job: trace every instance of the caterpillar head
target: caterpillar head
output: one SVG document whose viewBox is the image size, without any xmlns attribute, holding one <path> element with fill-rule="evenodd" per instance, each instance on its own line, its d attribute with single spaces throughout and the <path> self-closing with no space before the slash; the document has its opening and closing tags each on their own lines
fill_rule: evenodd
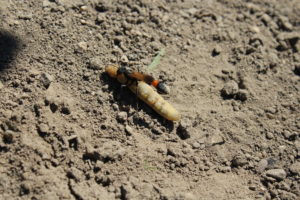
<svg viewBox="0 0 300 200">
<path fill-rule="evenodd" d="M 158 91 L 158 92 L 166 94 L 169 94 L 170 93 L 170 89 L 167 85 L 162 82 L 160 82 L 157 87 Z"/>
</svg>

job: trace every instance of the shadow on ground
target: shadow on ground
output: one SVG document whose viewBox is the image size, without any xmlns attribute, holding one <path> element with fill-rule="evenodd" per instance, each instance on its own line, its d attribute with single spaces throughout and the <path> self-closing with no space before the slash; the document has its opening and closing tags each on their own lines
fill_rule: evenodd
<svg viewBox="0 0 300 200">
<path fill-rule="evenodd" d="M 11 67 L 11 62 L 13 61 L 20 50 L 21 48 L 21 40 L 15 35 L 7 31 L 2 29 L 2 31 L 0 28 L 0 72 L 2 72 Z"/>
</svg>

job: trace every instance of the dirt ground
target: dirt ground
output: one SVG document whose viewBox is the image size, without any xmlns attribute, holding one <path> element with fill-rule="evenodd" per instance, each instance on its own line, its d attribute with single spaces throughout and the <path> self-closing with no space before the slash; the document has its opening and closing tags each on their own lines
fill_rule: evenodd
<svg viewBox="0 0 300 200">
<path fill-rule="evenodd" d="M 7 1 L 1 0 L 0 9 L 0 199 L 74 199 L 79 200 L 102 199 L 150 199 L 173 200 L 222 199 L 272 199 L 297 200 L 300 194 L 300 0 L 212 0 L 208 1 L 202 0 L 45 0 Z M 170 85 L 171 93 L 162 96 L 181 112 L 182 118 L 178 123 L 165 120 L 123 86 L 108 76 L 104 69 L 107 64 L 125 65 L 152 75 Z M 155 70 L 150 71 L 146 68 L 161 49 L 165 49 L 165 54 Z"/>
</svg>

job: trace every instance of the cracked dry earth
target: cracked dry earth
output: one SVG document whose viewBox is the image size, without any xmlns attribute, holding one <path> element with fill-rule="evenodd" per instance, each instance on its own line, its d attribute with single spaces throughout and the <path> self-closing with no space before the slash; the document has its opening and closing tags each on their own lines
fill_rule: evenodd
<svg viewBox="0 0 300 200">
<path fill-rule="evenodd" d="M 300 0 L 235 0 L 161 0 L 47 0 L 7 1 L 1 0 L 0 6 L 0 199 L 84 199 L 150 199 L 173 200 L 223 199 L 272 199 L 297 200 L 300 194 Z M 128 89 L 109 77 L 104 69 L 107 64 L 122 64 L 150 74 L 166 82 L 171 87 L 171 93 L 163 96 L 183 115 L 179 123 L 165 120 L 144 103 L 138 100 Z M 165 54 L 155 70 L 147 71 L 147 67 L 161 49 L 165 49 Z"/>
</svg>

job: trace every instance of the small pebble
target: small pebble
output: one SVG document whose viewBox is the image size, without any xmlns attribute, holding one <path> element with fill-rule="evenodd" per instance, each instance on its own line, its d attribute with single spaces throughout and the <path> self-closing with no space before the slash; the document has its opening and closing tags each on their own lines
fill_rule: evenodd
<svg viewBox="0 0 300 200">
<path fill-rule="evenodd" d="M 20 189 L 19 194 L 22 196 L 26 195 L 30 193 L 30 185 L 26 183 L 22 183 L 20 186 Z"/>
<path fill-rule="evenodd" d="M 252 32 L 256 33 L 260 33 L 260 31 L 259 27 L 255 26 L 251 26 L 250 29 Z"/>
<path fill-rule="evenodd" d="M 233 106 L 233 110 L 235 111 L 239 111 L 240 110 L 239 106 Z"/>
<path fill-rule="evenodd" d="M 98 57 L 93 57 L 92 59 L 91 57 L 89 64 L 89 68 L 93 69 L 94 70 L 98 70 L 102 69 L 102 63 L 100 58 Z"/>
<path fill-rule="evenodd" d="M 220 46 L 217 46 L 213 49 L 212 54 L 213 58 L 214 57 L 219 55 L 220 54 L 222 50 Z"/>
<path fill-rule="evenodd" d="M 250 185 L 249 188 L 250 190 L 255 191 L 256 190 L 256 186 L 254 185 Z"/>
<path fill-rule="evenodd" d="M 300 175 L 300 162 L 296 162 L 290 166 L 289 170 L 294 174 Z"/>
<path fill-rule="evenodd" d="M 77 44 L 80 49 L 86 51 L 88 47 L 87 43 L 83 41 L 81 42 L 80 42 Z"/>
<path fill-rule="evenodd" d="M 114 110 L 118 110 L 119 108 L 118 104 L 114 103 L 112 106 L 112 107 Z"/>
<path fill-rule="evenodd" d="M 249 163 L 248 162 L 247 160 L 244 156 L 238 155 L 237 156 L 236 155 L 232 161 L 232 165 L 236 167 L 240 167 L 245 165 Z"/>
<path fill-rule="evenodd" d="M 179 193 L 178 197 L 174 199 L 179 199 L 190 200 L 194 200 L 198 199 L 194 194 L 190 193 Z"/>
<path fill-rule="evenodd" d="M 239 89 L 238 84 L 235 82 L 237 81 L 231 80 L 226 83 L 225 84 L 222 90 L 221 91 L 222 96 L 227 97 L 232 97 L 236 94 L 238 93 Z"/>
<path fill-rule="evenodd" d="M 51 2 L 48 0 L 43 0 L 42 5 L 43 7 L 47 7 L 51 6 Z"/>
<path fill-rule="evenodd" d="M 270 16 L 266 14 L 263 14 L 261 17 L 261 19 L 264 23 L 266 25 L 270 24 L 270 23 L 272 20 Z"/>
<path fill-rule="evenodd" d="M 99 13 L 97 17 L 96 22 L 100 24 L 104 22 L 106 19 L 106 17 L 104 13 Z"/>
<path fill-rule="evenodd" d="M 212 135 L 210 139 L 210 143 L 211 145 L 215 145 L 219 144 L 219 145 L 224 143 L 224 139 L 219 133 L 215 133 L 217 134 Z"/>
<path fill-rule="evenodd" d="M 236 97 L 238 100 L 245 101 L 248 99 L 249 95 L 248 91 L 244 89 L 240 89 L 238 92 Z"/>
<path fill-rule="evenodd" d="M 190 129 L 191 125 L 189 121 L 183 120 L 182 120 L 179 125 L 177 129 L 176 134 L 183 140 L 187 139 L 191 137 Z"/>
<path fill-rule="evenodd" d="M 105 162 L 110 161 L 116 161 L 120 159 L 124 156 L 125 152 L 125 150 L 120 143 L 115 141 L 111 141 L 104 144 L 100 147 L 91 151 L 93 152 L 88 155 L 95 159 L 99 160 L 105 163 Z"/>
<path fill-rule="evenodd" d="M 126 125 L 125 128 L 125 130 L 129 136 L 133 135 L 134 133 L 133 129 L 131 129 L 133 128 L 128 125 Z"/>
<path fill-rule="evenodd" d="M 49 126 L 47 124 L 43 123 L 41 123 L 38 127 L 39 132 L 45 134 L 49 132 Z"/>
<path fill-rule="evenodd" d="M 44 72 L 43 74 L 42 72 L 40 79 L 43 85 L 47 88 L 49 88 L 50 84 L 52 83 L 54 79 L 53 78 L 50 74 Z"/>
<path fill-rule="evenodd" d="M 284 130 L 283 133 L 283 135 L 285 139 L 289 139 L 293 137 L 291 136 L 294 136 L 294 134 L 287 130 Z"/>
<path fill-rule="evenodd" d="M 66 99 L 64 99 L 64 101 L 61 106 L 60 112 L 66 115 L 67 115 L 71 114 L 71 107 L 69 101 Z"/>
<path fill-rule="evenodd" d="M 85 6 L 81 6 L 80 9 L 81 11 L 85 11 L 89 8 L 88 7 L 84 5 Z"/>
<path fill-rule="evenodd" d="M 31 13 L 24 13 L 22 12 L 18 17 L 20 18 L 18 19 L 29 20 L 33 17 L 33 14 Z"/>
<path fill-rule="evenodd" d="M 275 114 L 277 112 L 276 108 L 270 107 L 268 108 L 266 108 L 265 111 L 267 113 Z"/>
<path fill-rule="evenodd" d="M 67 173 L 67 177 L 71 178 L 72 179 L 76 179 L 74 180 L 78 181 L 82 180 L 83 176 L 82 171 L 81 171 L 78 169 L 74 167 L 70 167 L 72 168 L 68 169 Z"/>
<path fill-rule="evenodd" d="M 279 16 L 279 20 L 281 24 L 279 24 L 283 27 L 282 28 L 288 31 L 292 31 L 293 27 L 293 25 L 289 22 L 288 18 L 287 18 L 283 16 Z"/>
<path fill-rule="evenodd" d="M 119 112 L 117 116 L 117 120 L 121 122 L 125 122 L 127 119 L 127 113 L 123 111 L 121 112 Z"/>
<path fill-rule="evenodd" d="M 2 82 L 0 80 L 0 88 L 1 90 L 4 86 Z"/>
<path fill-rule="evenodd" d="M 123 63 L 128 63 L 128 59 L 126 55 L 122 55 L 120 61 Z"/>
<path fill-rule="evenodd" d="M 263 159 L 257 164 L 256 171 L 260 173 L 261 173 L 267 168 L 268 164 L 268 163 L 267 159 Z"/>
<path fill-rule="evenodd" d="M 284 190 L 289 191 L 291 189 L 289 185 L 285 182 L 282 182 L 279 184 L 279 188 Z"/>
<path fill-rule="evenodd" d="M 225 173 L 230 172 L 231 171 L 231 167 L 229 166 L 221 166 L 223 167 L 219 167 L 220 172 Z"/>
<path fill-rule="evenodd" d="M 175 169 L 175 164 L 173 163 L 171 164 L 170 165 L 170 169 L 173 169 L 171 170 Z"/>
<path fill-rule="evenodd" d="M 3 142 L 7 144 L 10 144 L 14 142 L 14 132 L 10 130 L 7 130 L 3 135 Z"/>
<path fill-rule="evenodd" d="M 269 132 L 266 133 L 266 138 L 269 139 L 273 139 L 274 137 L 273 133 Z"/>
<path fill-rule="evenodd" d="M 300 64 L 296 64 L 294 69 L 294 73 L 299 76 L 300 76 Z"/>
<path fill-rule="evenodd" d="M 194 142 L 192 145 L 193 148 L 195 149 L 199 149 L 201 146 L 198 142 Z"/>
</svg>

